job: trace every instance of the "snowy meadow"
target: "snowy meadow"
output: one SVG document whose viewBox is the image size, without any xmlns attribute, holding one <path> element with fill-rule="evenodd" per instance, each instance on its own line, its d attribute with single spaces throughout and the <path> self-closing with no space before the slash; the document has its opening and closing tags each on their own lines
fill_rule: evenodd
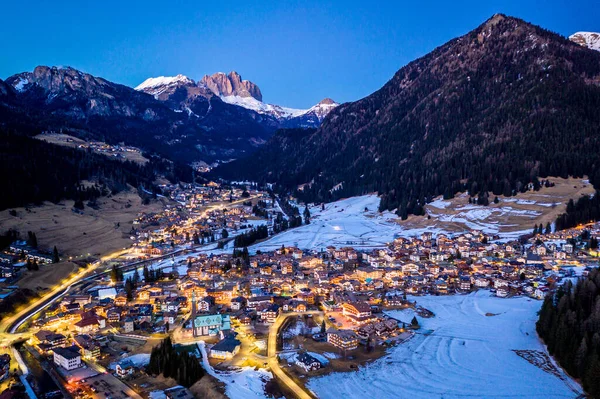
<svg viewBox="0 0 600 399">
<path fill-rule="evenodd" d="M 525 298 L 500 299 L 490 296 L 489 290 L 470 294 L 439 297 L 432 296 L 411 298 L 435 313 L 435 317 L 429 319 L 417 317 L 422 327 L 412 340 L 391 349 L 388 355 L 352 373 L 336 373 L 311 380 L 307 386 L 320 398 L 362 398 L 366 397 L 387 398 L 501 398 L 509 397 L 528 398 L 577 398 L 582 392 L 581 388 L 550 360 L 544 347 L 535 332 L 535 323 L 541 302 Z M 391 311 L 389 315 L 403 321 L 409 322 L 414 315 L 412 311 Z"/>
</svg>

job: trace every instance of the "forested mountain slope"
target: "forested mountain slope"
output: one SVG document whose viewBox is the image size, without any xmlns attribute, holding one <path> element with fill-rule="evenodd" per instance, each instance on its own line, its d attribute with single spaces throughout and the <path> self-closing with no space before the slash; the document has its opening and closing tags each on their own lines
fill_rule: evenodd
<svg viewBox="0 0 600 399">
<path fill-rule="evenodd" d="M 252 157 L 227 164 L 216 171 L 221 176 L 276 182 L 292 192 L 305 183 L 298 195 L 310 201 L 328 200 L 376 191 L 382 194 L 381 209 L 399 209 L 400 214 L 421 213 L 423 204 L 439 194 L 449 198 L 459 191 L 468 190 L 474 195 L 500 194 L 512 195 L 543 176 L 589 175 L 591 182 L 598 186 L 600 157 L 600 53 L 579 46 L 563 37 L 518 19 L 501 15 L 495 15 L 476 29 L 447 43 L 402 68 L 380 90 L 361 100 L 340 105 L 328 115 L 319 129 L 300 132 L 296 130 L 279 132 Z"/>
</svg>

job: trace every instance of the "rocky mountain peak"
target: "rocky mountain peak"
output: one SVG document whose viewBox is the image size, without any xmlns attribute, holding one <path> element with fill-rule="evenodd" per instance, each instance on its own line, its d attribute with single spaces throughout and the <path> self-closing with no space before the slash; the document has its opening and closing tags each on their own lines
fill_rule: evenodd
<svg viewBox="0 0 600 399">
<path fill-rule="evenodd" d="M 489 19 L 485 22 L 485 26 L 492 27 L 490 26 L 494 26 L 497 24 L 501 21 L 507 18 L 504 14 L 498 13 L 496 14 L 495 14 Z"/>
<path fill-rule="evenodd" d="M 577 32 L 570 36 L 569 35 L 569 40 L 575 43 L 593 50 L 600 51 L 600 33 L 592 32 L 585 32 Z"/>
<path fill-rule="evenodd" d="M 210 89 L 216 95 L 224 97 L 234 96 L 243 97 L 251 97 L 259 101 L 262 101 L 262 94 L 258 86 L 252 82 L 247 80 L 243 80 L 240 74 L 234 71 L 227 74 L 219 72 L 212 75 L 205 75 L 200 82 Z"/>
<path fill-rule="evenodd" d="M 61 95 L 77 93 L 86 93 L 87 96 L 102 90 L 101 88 L 109 83 L 105 80 L 80 71 L 71 67 L 53 66 L 38 66 L 31 72 L 25 72 L 11 76 L 7 79 L 7 83 L 11 85 L 17 92 L 24 92 L 35 86 L 53 94 L 52 98 Z"/>
<path fill-rule="evenodd" d="M 322 100 L 317 104 L 320 105 L 329 105 L 338 104 L 335 101 L 330 98 L 326 98 Z"/>
</svg>

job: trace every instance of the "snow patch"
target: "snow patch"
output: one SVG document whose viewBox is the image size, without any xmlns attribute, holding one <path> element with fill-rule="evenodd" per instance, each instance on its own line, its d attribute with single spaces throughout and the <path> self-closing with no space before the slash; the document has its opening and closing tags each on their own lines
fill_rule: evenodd
<svg viewBox="0 0 600 399">
<path fill-rule="evenodd" d="M 26 85 L 29 84 L 29 80 L 27 78 L 19 77 L 19 81 L 15 84 L 14 83 L 14 87 L 17 91 L 22 92 L 24 91 Z"/>
</svg>

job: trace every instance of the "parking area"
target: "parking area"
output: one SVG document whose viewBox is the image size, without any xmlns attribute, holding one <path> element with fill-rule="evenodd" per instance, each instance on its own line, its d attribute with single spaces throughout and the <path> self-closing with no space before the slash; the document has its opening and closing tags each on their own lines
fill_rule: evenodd
<svg viewBox="0 0 600 399">
<path fill-rule="evenodd" d="M 124 399 L 131 398 L 140 399 L 141 397 L 119 379 L 111 374 L 100 374 L 80 382 L 80 388 L 91 397 L 97 399 Z"/>
</svg>

